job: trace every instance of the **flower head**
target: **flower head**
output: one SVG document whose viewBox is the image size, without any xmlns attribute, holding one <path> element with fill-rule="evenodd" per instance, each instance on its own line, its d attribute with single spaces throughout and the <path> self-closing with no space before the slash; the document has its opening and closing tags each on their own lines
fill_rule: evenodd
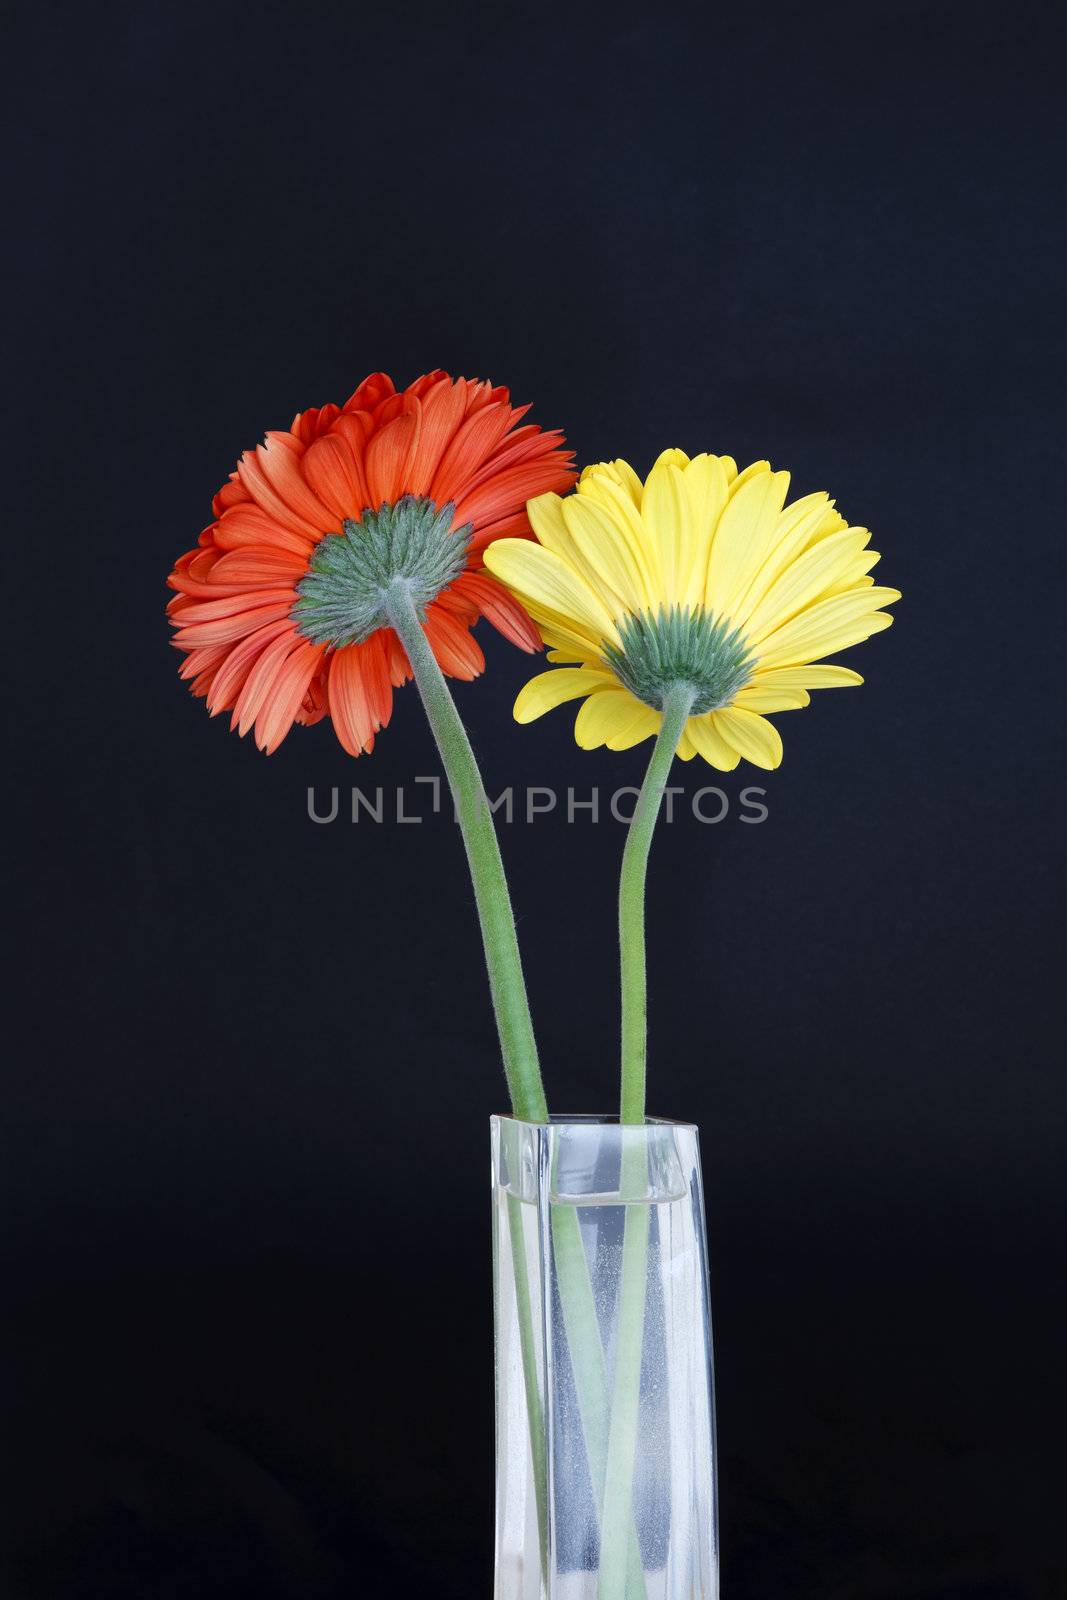
<svg viewBox="0 0 1067 1600">
<path fill-rule="evenodd" d="M 393 690 L 412 676 L 407 655 L 383 619 L 382 595 L 391 583 L 404 583 L 414 600 L 435 656 L 446 675 L 471 680 L 484 668 L 484 657 L 470 630 L 483 615 L 509 640 L 529 652 L 541 646 L 537 631 L 519 602 L 483 568 L 484 552 L 497 537 L 530 538 L 525 502 L 532 496 L 569 489 L 575 476 L 560 432 L 520 423 L 529 407 L 512 407 L 507 389 L 434 371 L 399 392 L 383 372 L 368 376 L 342 408 L 332 404 L 297 414 L 289 430 L 272 433 L 242 460 L 213 501 L 215 520 L 201 533 L 198 546 L 181 557 L 167 581 L 177 593 L 168 608 L 176 646 L 187 654 L 180 672 L 214 715 L 227 710 L 241 735 L 254 728 L 257 746 L 273 752 L 295 722 L 313 723 L 329 715 L 344 749 L 358 756 L 390 720 Z"/>
<path fill-rule="evenodd" d="M 862 683 L 858 673 L 817 662 L 889 626 L 893 618 L 880 608 L 899 598 L 898 590 L 875 586 L 869 573 L 880 557 L 868 548 L 869 531 L 848 526 L 824 492 L 784 505 L 790 476 L 758 461 L 739 473 L 732 458 L 670 450 L 660 456 L 643 484 L 625 460 L 586 467 L 573 495 L 544 494 L 527 507 L 538 544 L 503 539 L 486 552 L 486 565 L 520 599 L 537 623 L 556 667 L 533 678 L 518 695 L 514 716 L 526 723 L 565 701 L 582 698 L 574 732 L 580 747 L 626 749 L 658 732 L 666 694 L 677 684 L 689 686 L 692 708 L 677 752 L 686 760 L 698 754 L 719 770 L 732 770 L 742 757 L 763 768 L 775 768 L 783 755 L 780 735 L 766 714 L 805 706 L 813 689 Z"/>
</svg>

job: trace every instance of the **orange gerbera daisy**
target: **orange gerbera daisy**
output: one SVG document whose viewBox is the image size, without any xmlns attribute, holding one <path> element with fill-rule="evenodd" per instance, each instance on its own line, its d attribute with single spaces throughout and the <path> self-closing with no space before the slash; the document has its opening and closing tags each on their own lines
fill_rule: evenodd
<svg viewBox="0 0 1067 1600">
<path fill-rule="evenodd" d="M 353 756 L 372 749 L 375 733 L 390 720 L 393 690 L 413 675 L 406 653 L 384 618 L 381 595 L 390 582 L 401 580 L 411 592 L 435 657 L 446 675 L 471 680 L 484 669 L 484 657 L 470 630 L 481 615 L 526 652 L 541 649 L 540 635 L 521 604 L 483 568 L 483 552 L 497 537 L 531 536 L 525 501 L 540 494 L 566 492 L 576 479 L 560 431 L 519 424 L 529 407 L 512 407 L 507 389 L 434 371 L 399 392 L 385 373 L 369 375 L 342 408 L 332 404 L 298 413 L 288 431 L 271 432 L 257 449 L 247 452 L 213 501 L 215 520 L 201 533 L 198 546 L 179 559 L 167 582 L 177 593 L 168 608 L 176 647 L 187 653 L 180 672 L 213 715 L 229 710 L 241 736 L 254 727 L 257 746 L 271 754 L 295 722 L 310 724 L 329 714 L 342 745 Z"/>
</svg>

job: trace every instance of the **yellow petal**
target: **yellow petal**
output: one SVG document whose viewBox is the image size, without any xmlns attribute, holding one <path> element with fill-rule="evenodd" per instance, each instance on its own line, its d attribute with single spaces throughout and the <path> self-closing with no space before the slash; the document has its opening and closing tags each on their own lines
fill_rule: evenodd
<svg viewBox="0 0 1067 1600">
<path fill-rule="evenodd" d="M 551 493 L 531 499 L 527 508 L 532 527 L 541 546 L 554 554 L 596 594 L 601 592 L 599 573 L 585 558 L 574 538 L 566 517 L 564 500 L 557 494 Z"/>
<path fill-rule="evenodd" d="M 531 601 L 526 601 L 526 606 L 537 626 L 545 645 L 556 651 L 566 651 L 568 660 L 584 664 L 600 665 L 603 641 L 593 637 L 590 631 L 582 629 L 573 619 L 565 617 Z"/>
<path fill-rule="evenodd" d="M 614 751 L 620 751 L 628 749 L 648 738 L 657 734 L 662 723 L 662 713 L 635 701 L 633 705 L 631 718 L 621 729 L 606 740 L 608 748 Z"/>
<path fill-rule="evenodd" d="M 759 667 L 764 668 L 802 665 L 845 648 L 891 625 L 892 618 L 877 609 L 900 598 L 899 590 L 869 587 L 821 601 L 801 613 L 763 641 L 759 650 Z"/>
<path fill-rule="evenodd" d="M 567 559 L 570 552 L 570 538 L 563 515 L 563 500 L 557 493 L 546 493 L 527 501 L 527 513 L 533 530 L 542 545 Z"/>
<path fill-rule="evenodd" d="M 600 653 L 598 647 L 579 635 L 565 623 L 557 620 L 554 624 L 538 622 L 538 629 L 547 648 L 547 659 L 554 662 L 579 665 L 597 671 L 612 671 Z"/>
<path fill-rule="evenodd" d="M 733 771 L 739 763 L 740 755 L 724 738 L 716 726 L 712 716 L 691 717 L 686 725 L 685 736 L 691 743 L 695 751 L 718 771 Z"/>
<path fill-rule="evenodd" d="M 789 689 L 799 688 L 808 690 L 842 686 L 861 686 L 864 680 L 858 673 L 844 667 L 833 665 L 807 665 L 797 667 L 775 668 L 765 671 L 757 670 L 753 682 L 753 686 Z"/>
<path fill-rule="evenodd" d="M 840 531 L 848 525 L 845 518 L 835 509 L 834 502 L 830 501 L 826 512 L 811 534 L 809 545 L 813 545 L 820 540 Z"/>
<path fill-rule="evenodd" d="M 622 610 L 638 613 L 647 609 L 646 579 L 625 527 L 620 527 L 600 504 L 586 496 L 572 495 L 562 502 L 563 515 L 574 545 L 581 558 L 583 572 L 591 586 L 596 588 L 615 617 Z"/>
<path fill-rule="evenodd" d="M 631 556 L 640 574 L 644 593 L 642 609 L 654 609 L 661 599 L 662 575 L 658 552 L 629 490 L 607 474 L 598 473 L 579 481 L 578 494 L 582 500 L 594 503 L 603 509 L 621 538 L 625 539 Z"/>
<path fill-rule="evenodd" d="M 640 572 L 634 572 L 626 560 L 626 544 L 607 512 L 588 495 L 571 495 L 564 499 L 554 494 L 546 494 L 527 503 L 531 524 L 542 546 L 557 555 L 604 603 L 613 616 L 627 610 L 640 611 L 644 609 L 644 586 Z M 640 517 L 618 486 L 614 485 L 615 494 L 629 506 L 629 514 L 639 523 Z"/>
<path fill-rule="evenodd" d="M 588 669 L 559 668 L 536 675 L 521 689 L 515 701 L 513 713 L 515 720 L 521 723 L 529 723 L 565 702 L 613 685 L 614 681 L 607 673 Z"/>
<path fill-rule="evenodd" d="M 743 595 L 735 603 L 732 618 L 736 624 L 743 627 L 748 617 L 760 602 L 773 582 L 809 547 L 815 534 L 831 509 L 831 503 L 825 493 L 820 492 L 803 497 L 783 509 L 776 523 L 771 549 Z M 843 529 L 844 519 L 838 519 Z"/>
<path fill-rule="evenodd" d="M 597 463 L 586 467 L 581 473 L 578 486 L 579 492 L 584 492 L 596 479 L 604 479 L 614 483 L 623 490 L 636 508 L 640 508 L 642 493 L 642 481 L 629 463 L 620 458 L 610 462 Z"/>
<path fill-rule="evenodd" d="M 821 540 L 792 563 L 768 589 L 762 600 L 745 622 L 745 636 L 751 644 L 755 644 L 821 597 L 841 576 L 862 550 L 869 536 L 866 530 L 847 530 Z"/>
<path fill-rule="evenodd" d="M 674 462 L 661 457 L 646 480 L 642 506 L 642 518 L 659 553 L 663 580 L 660 604 L 687 605 L 699 603 L 702 574 L 698 575 L 691 505 L 682 472 Z M 681 452 L 665 452 L 665 457 Z"/>
<path fill-rule="evenodd" d="M 680 469 L 684 469 L 689 463 L 690 459 L 688 455 L 679 448 L 667 448 L 660 453 L 653 465 L 653 471 L 658 467 L 664 465 L 673 465 Z"/>
<path fill-rule="evenodd" d="M 583 702 L 575 722 L 575 738 L 579 746 L 585 749 L 594 749 L 613 738 L 624 734 L 634 720 L 635 710 L 648 710 L 642 703 L 620 686 L 598 690 Z"/>
<path fill-rule="evenodd" d="M 712 723 L 727 743 L 743 757 L 755 765 L 768 770 L 776 769 L 782 758 L 782 741 L 777 729 L 761 716 L 747 710 L 728 708 L 712 713 Z"/>
<path fill-rule="evenodd" d="M 828 598 L 835 594 L 846 592 L 850 589 L 862 586 L 870 586 L 874 580 L 867 575 L 881 558 L 880 553 L 864 549 L 848 566 L 835 583 L 830 586 L 820 598 Z"/>
<path fill-rule="evenodd" d="M 553 551 L 524 539 L 497 539 L 484 552 L 485 565 L 522 599 L 537 621 L 539 610 L 548 622 L 564 619 L 595 641 L 603 639 L 617 644 L 618 637 L 610 614 L 601 600 L 572 568 Z"/>
<path fill-rule="evenodd" d="M 730 482 L 722 458 L 707 454 L 703 454 L 694 458 L 684 472 L 685 486 L 690 498 L 696 543 L 703 553 L 705 574 L 715 529 L 729 497 Z M 702 592 L 697 598 L 697 603 L 703 604 L 704 597 Z"/>
<path fill-rule="evenodd" d="M 805 688 L 767 686 L 760 683 L 753 683 L 740 690 L 734 698 L 733 705 L 749 711 L 766 714 L 801 708 L 810 704 L 810 696 Z"/>
<path fill-rule="evenodd" d="M 735 493 L 755 477 L 771 472 L 770 463 L 765 460 L 757 460 L 741 471 L 737 473 L 736 464 L 731 483 L 731 494 Z"/>
<path fill-rule="evenodd" d="M 733 606 L 740 599 L 769 552 L 789 482 L 789 474 L 764 471 L 753 476 L 732 496 L 720 519 L 712 544 L 707 576 L 706 604 L 717 616 L 734 617 Z"/>
</svg>

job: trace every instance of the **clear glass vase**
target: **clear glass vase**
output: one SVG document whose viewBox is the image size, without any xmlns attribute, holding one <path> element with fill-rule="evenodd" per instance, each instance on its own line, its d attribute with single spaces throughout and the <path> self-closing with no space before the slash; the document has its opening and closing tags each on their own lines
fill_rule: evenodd
<svg viewBox="0 0 1067 1600">
<path fill-rule="evenodd" d="M 592 1117 L 557 1120 L 541 1126 L 499 1116 L 492 1121 L 496 1359 L 496 1600 L 716 1600 L 718 1593 L 714 1408 L 706 1243 L 697 1128 L 658 1120 L 634 1127 Z"/>
</svg>

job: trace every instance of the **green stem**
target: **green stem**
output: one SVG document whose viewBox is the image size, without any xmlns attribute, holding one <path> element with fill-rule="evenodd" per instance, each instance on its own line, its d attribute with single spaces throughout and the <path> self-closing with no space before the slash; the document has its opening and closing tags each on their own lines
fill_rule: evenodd
<svg viewBox="0 0 1067 1600">
<path fill-rule="evenodd" d="M 540 1394 L 538 1362 L 533 1336 L 533 1313 L 527 1264 L 522 1202 L 510 1191 L 506 1200 L 511 1257 L 514 1279 L 530 1446 L 542 1571 L 547 1581 L 548 1568 L 547 1445 Z"/>
<path fill-rule="evenodd" d="M 396 578 L 384 595 L 384 609 L 408 656 L 450 787 L 470 867 L 510 1096 L 515 1115 L 526 1122 L 546 1122 L 548 1115 L 512 910 L 491 811 L 471 746 L 443 675 L 421 625 L 408 585 Z"/>
<path fill-rule="evenodd" d="M 602 1522 L 609 1451 L 610 1413 L 608 1379 L 593 1287 L 580 1229 L 578 1210 L 574 1205 L 558 1204 L 551 1206 L 551 1230 L 562 1314 L 575 1384 L 575 1388 L 598 1520 Z M 627 1600 L 645 1600 L 645 1587 L 639 1543 L 632 1517 L 625 1523 L 625 1568 Z M 602 1540 L 601 1563 L 606 1546 Z"/>
<path fill-rule="evenodd" d="M 628 1134 L 626 1125 L 645 1122 L 647 1046 L 647 985 L 645 935 L 645 888 L 650 847 L 669 771 L 693 704 L 694 692 L 690 684 L 678 681 L 665 695 L 662 721 L 628 833 L 620 874 L 619 923 L 622 1026 L 620 1122 L 624 1123 L 619 1192 L 626 1209 L 621 1253 L 614 1371 L 604 1477 L 598 1600 L 623 1600 L 635 1592 L 628 1570 L 628 1536 L 633 1517 L 633 1485 L 640 1402 L 640 1383 L 644 1333 L 650 1216 L 648 1204 L 632 1199 L 647 1187 L 647 1153 L 643 1134 Z"/>
<path fill-rule="evenodd" d="M 620 876 L 619 911 L 620 968 L 622 1005 L 622 1071 L 620 1119 L 624 1124 L 645 1122 L 647 1037 L 647 985 L 645 943 L 645 887 L 649 852 L 667 777 L 693 704 L 694 692 L 691 684 L 682 682 L 672 685 L 665 698 L 662 722 L 627 835 Z"/>
<path fill-rule="evenodd" d="M 626 1204 L 619 1282 L 614 1377 L 604 1479 L 598 1600 L 631 1600 L 635 1593 L 628 1571 L 628 1539 L 633 1520 L 633 1485 L 640 1400 L 640 1383 L 645 1317 L 650 1212 L 648 1203 Z M 643 1134 L 631 1134 L 623 1128 L 622 1138 L 635 1141 L 623 1146 L 620 1191 L 623 1196 L 644 1190 L 647 1180 L 647 1155 Z"/>
<path fill-rule="evenodd" d="M 409 659 L 452 794 L 471 873 L 509 1095 L 515 1116 L 530 1123 L 549 1121 L 512 909 L 491 811 L 473 751 L 445 679 L 427 639 L 407 583 L 396 578 L 384 595 L 385 612 Z M 548 1540 L 546 1443 L 521 1203 L 509 1193 L 507 1207 L 542 1567 L 547 1584 Z"/>
</svg>

